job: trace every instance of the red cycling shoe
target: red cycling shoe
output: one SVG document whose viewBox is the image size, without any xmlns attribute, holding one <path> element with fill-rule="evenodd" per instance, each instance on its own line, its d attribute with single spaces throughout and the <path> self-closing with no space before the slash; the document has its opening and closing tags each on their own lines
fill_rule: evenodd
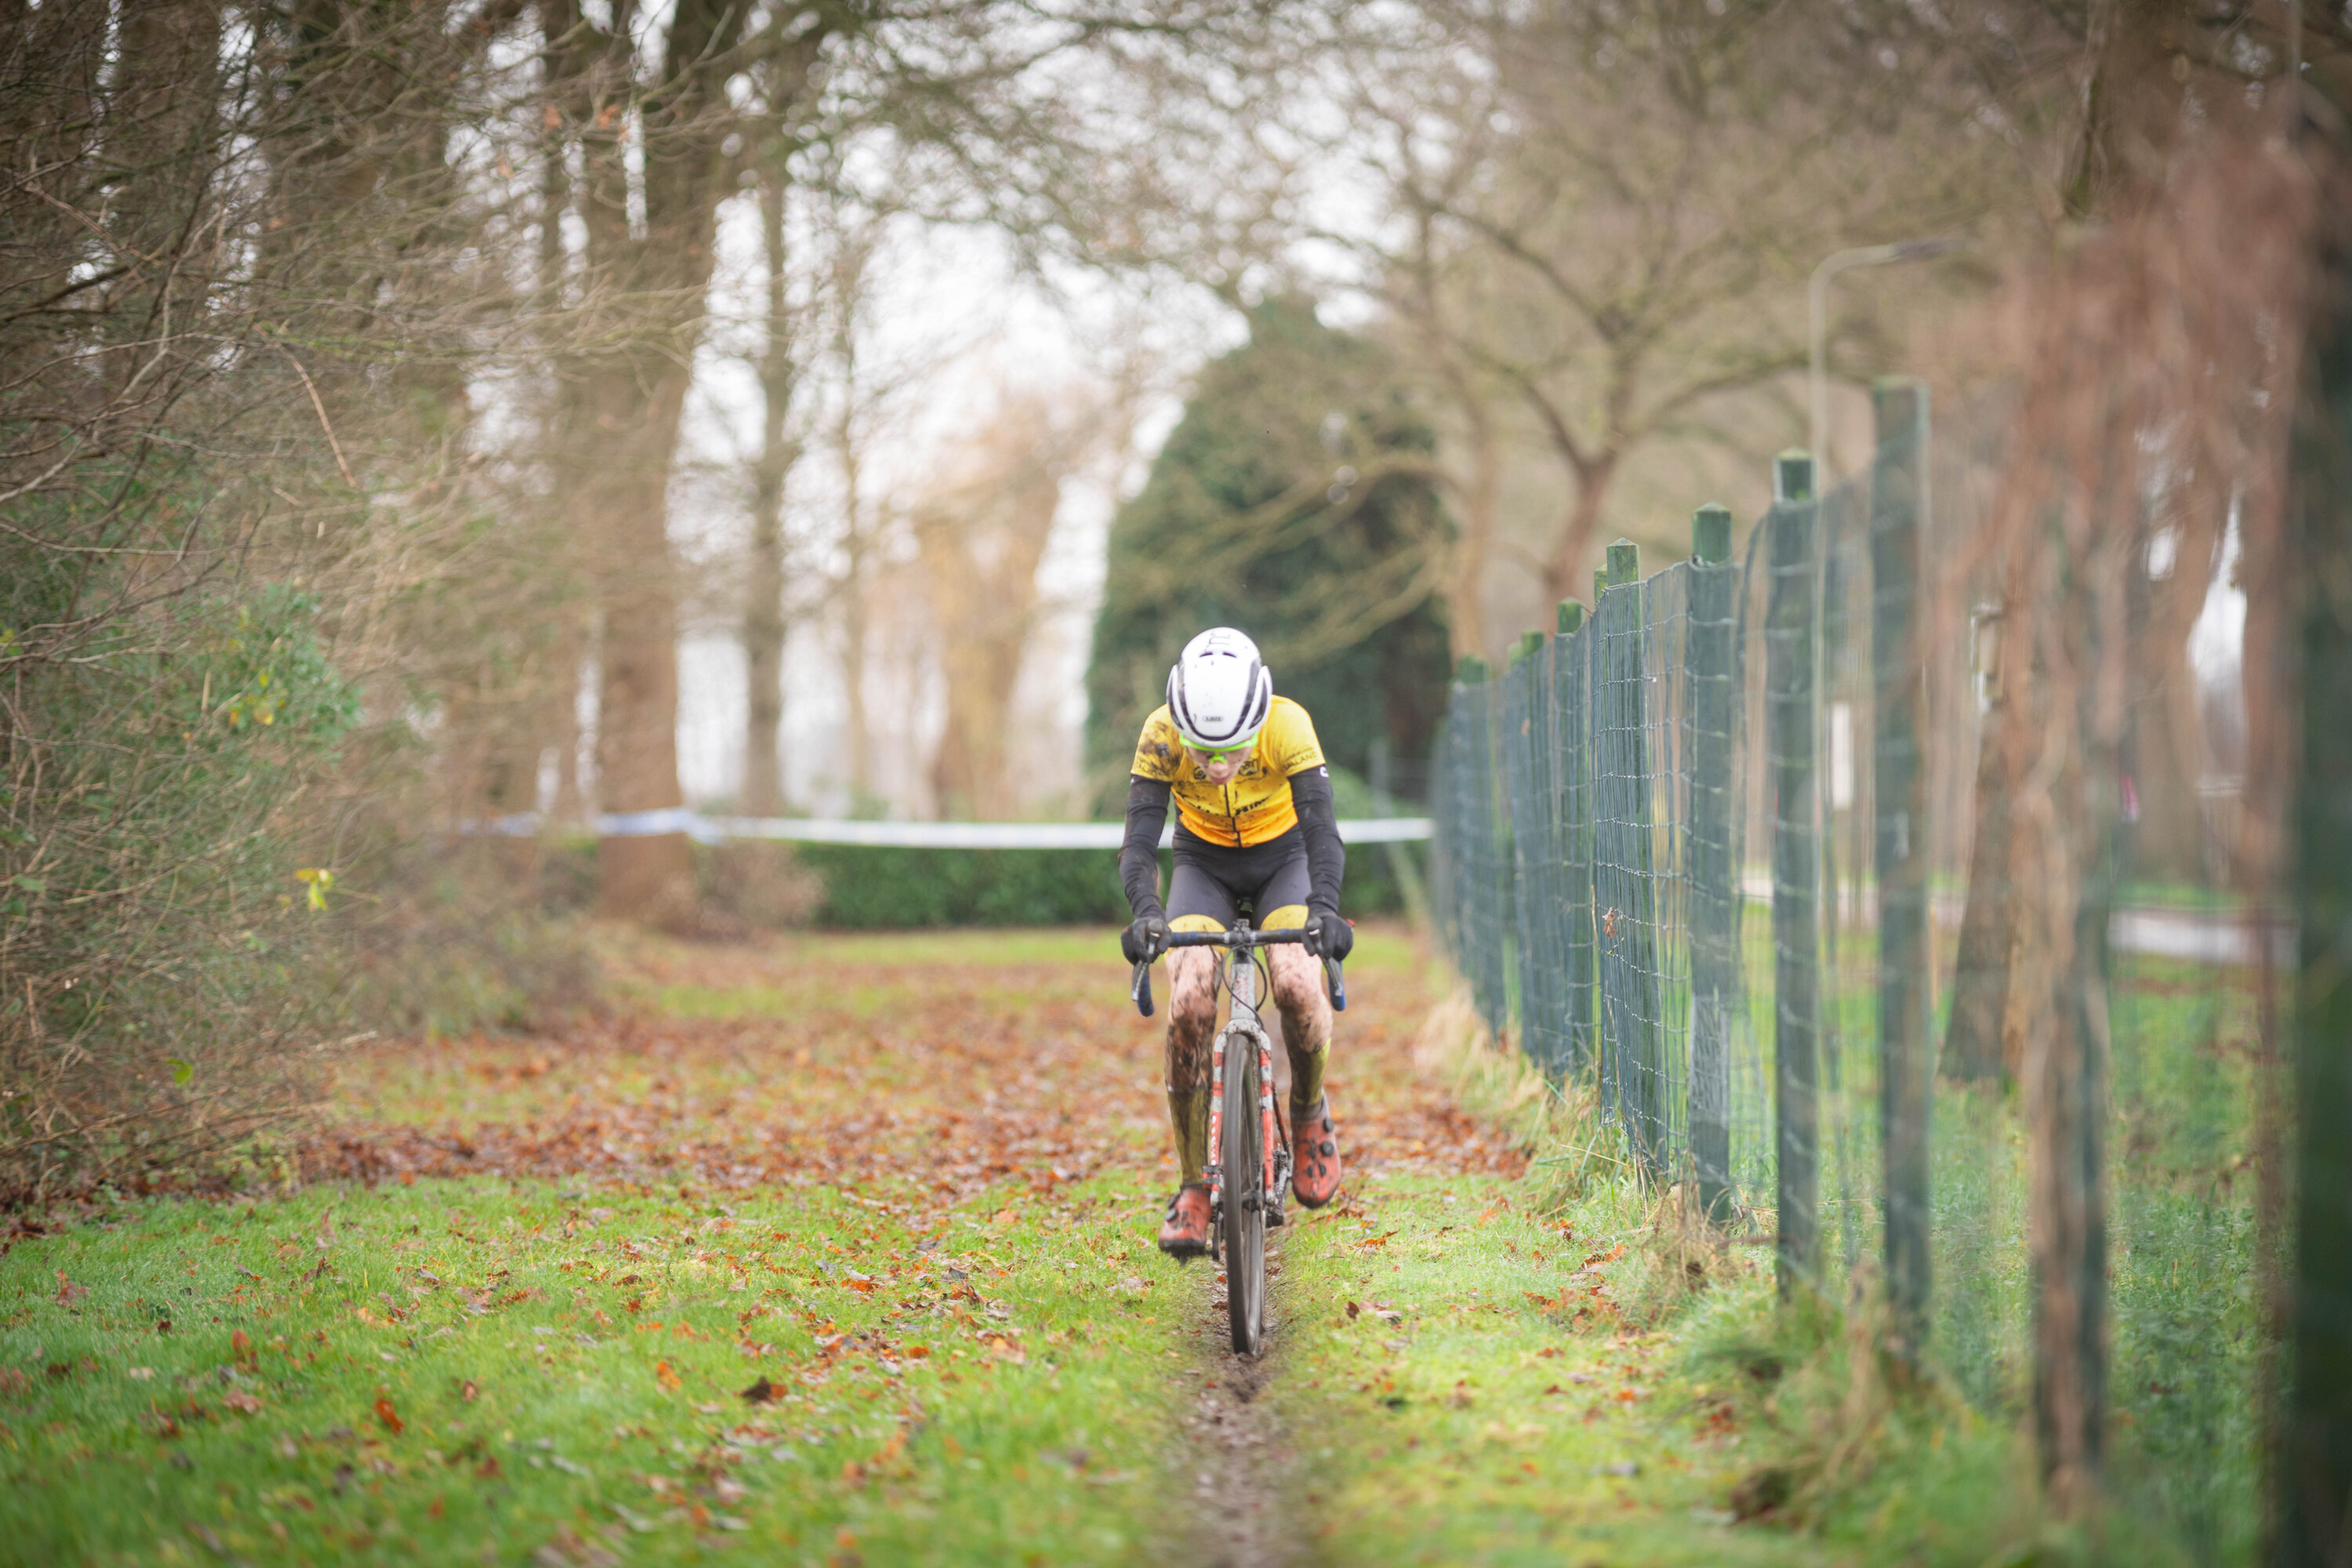
<svg viewBox="0 0 2352 1568">
<path fill-rule="evenodd" d="M 1207 1254 L 1210 1216 L 1209 1194 L 1205 1184 L 1192 1183 L 1182 1185 L 1170 1203 L 1158 1237 L 1158 1245 L 1163 1252 L 1180 1259 L 1187 1259 Z"/>
<path fill-rule="evenodd" d="M 1306 1113 L 1294 1112 L 1293 1130 L 1295 1164 L 1291 1189 L 1303 1205 L 1318 1210 L 1333 1201 L 1340 1189 L 1344 1171 L 1326 1096 Z"/>
</svg>

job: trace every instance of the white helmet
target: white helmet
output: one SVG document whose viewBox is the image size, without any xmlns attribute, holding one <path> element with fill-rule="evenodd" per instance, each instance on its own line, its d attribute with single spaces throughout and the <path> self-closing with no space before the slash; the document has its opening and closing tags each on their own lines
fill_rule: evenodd
<svg viewBox="0 0 2352 1568">
<path fill-rule="evenodd" d="M 1246 636 L 1230 627 L 1215 627 L 1201 633 L 1187 644 L 1168 679 L 1167 700 L 1175 728 L 1186 744 L 1208 752 L 1230 751 L 1249 745 L 1267 720 L 1272 698 L 1271 676 L 1263 665 L 1257 646 Z"/>
</svg>

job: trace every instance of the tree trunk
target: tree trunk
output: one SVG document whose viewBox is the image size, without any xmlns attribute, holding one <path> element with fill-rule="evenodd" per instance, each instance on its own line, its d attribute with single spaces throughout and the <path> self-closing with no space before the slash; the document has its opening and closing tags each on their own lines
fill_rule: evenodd
<svg viewBox="0 0 2352 1568">
<path fill-rule="evenodd" d="M 2352 949 L 2352 726 L 2344 721 L 2352 710 L 2352 227 L 2344 221 L 2347 178 L 2331 181 L 2335 216 L 2317 270 L 2318 307 L 2305 353 L 2289 497 L 2288 599 L 2299 622 L 2280 638 L 2299 654 L 2301 689 L 2285 720 L 2299 736 L 2291 810 L 2290 879 L 2299 935 L 2292 1007 L 2294 1103 L 2300 1131 L 2294 1204 L 2295 1243 L 2291 1310 L 2291 1384 L 2281 1424 L 2275 1479 L 2280 1525 L 2273 1562 L 2281 1568 L 2320 1568 L 2343 1563 L 2352 1533 L 2352 979 L 2345 957 Z"/>
<path fill-rule="evenodd" d="M 1457 666 L 1464 657 L 1486 657 L 1485 579 L 1499 505 L 1500 463 L 1490 411 L 1472 388 L 1459 387 L 1456 395 L 1470 431 L 1471 475 L 1464 491 L 1464 511 L 1444 589 L 1451 657 Z"/>
<path fill-rule="evenodd" d="M 1996 695 L 1983 718 L 1975 780 L 1975 820 L 1965 906 L 1955 969 L 1952 1007 L 1940 1062 L 1944 1075 L 1963 1082 L 2004 1080 L 2003 1031 L 2008 1011 L 2015 917 L 2009 885 L 2011 835 L 2010 786 L 2014 764 L 2003 755 L 2011 712 L 2007 702 Z"/>
<path fill-rule="evenodd" d="M 589 428 L 606 434 L 606 451 L 580 492 L 575 515 L 598 546 L 604 617 L 597 749 L 599 802 L 604 811 L 625 818 L 682 805 L 677 766 L 677 588 L 667 533 L 666 501 L 670 463 L 691 363 L 665 355 L 634 356 L 635 375 L 607 368 L 590 386 Z M 696 901 L 688 838 L 681 831 L 640 831 L 605 835 L 598 847 L 601 911 L 668 928 L 690 923 Z"/>
<path fill-rule="evenodd" d="M 948 720 L 930 770 L 934 795 L 942 816 L 986 818 L 1013 814 L 1020 802 L 1010 771 L 1011 700 L 1034 620 L 1037 571 L 1058 510 L 1061 480 L 1070 469 L 1079 437 L 1056 428 L 1043 403 L 1025 400 L 1010 407 L 967 449 L 965 470 L 950 490 L 916 516 L 916 533 L 940 650 Z"/>
<path fill-rule="evenodd" d="M 763 405 L 762 444 L 754 466 L 755 481 L 742 635 L 747 664 L 747 734 L 741 791 L 741 809 L 752 816 L 773 816 L 783 810 L 780 747 L 782 710 L 782 654 L 787 627 L 783 611 L 784 571 L 783 491 L 795 455 L 787 435 L 787 419 L 795 380 L 793 332 L 787 296 L 787 250 L 782 177 L 764 173 L 759 185 L 768 277 L 766 342 L 760 369 Z"/>
<path fill-rule="evenodd" d="M 870 728 L 865 691 L 868 663 L 869 618 L 865 575 L 866 552 L 861 550 L 852 554 L 843 604 L 843 676 L 845 698 L 844 748 L 845 767 L 845 781 L 853 814 L 866 810 L 872 799 L 869 764 Z"/>
<path fill-rule="evenodd" d="M 1545 565 L 1544 581 L 1547 597 L 1553 602 L 1572 596 L 1599 525 L 1606 494 L 1619 459 L 1613 453 L 1580 467 L 1562 454 L 1575 481 L 1575 494 Z"/>
<path fill-rule="evenodd" d="M 696 900 L 688 844 L 683 832 L 652 832 L 650 815 L 682 805 L 676 751 L 677 587 L 667 531 L 667 494 L 679 422 L 701 331 L 719 204 L 732 191 L 721 142 L 734 124 L 718 64 L 740 38 L 745 8 L 724 0 L 679 0 L 670 17 L 656 89 L 629 110 L 635 60 L 629 40 L 585 25 L 572 4 L 551 5 L 551 33 L 579 42 L 558 52 L 565 118 L 580 126 L 584 174 L 579 202 L 587 236 L 590 338 L 606 344 L 569 363 L 561 449 L 581 479 L 572 513 L 585 541 L 602 618 L 598 741 L 599 806 L 631 829 L 604 836 L 599 847 L 599 907 L 604 913 L 670 927 L 691 923 Z M 625 140 L 634 132 L 643 146 L 643 233 L 633 231 Z"/>
<path fill-rule="evenodd" d="M 163 257 L 176 249 L 180 233 L 191 226 L 192 205 L 211 190 L 216 126 L 215 112 L 222 20 L 220 7 L 211 0 L 129 0 L 121 12 L 121 79 L 110 117 L 120 127 L 110 139 L 109 159 L 126 176 L 115 194 L 115 237 L 142 258 Z"/>
</svg>

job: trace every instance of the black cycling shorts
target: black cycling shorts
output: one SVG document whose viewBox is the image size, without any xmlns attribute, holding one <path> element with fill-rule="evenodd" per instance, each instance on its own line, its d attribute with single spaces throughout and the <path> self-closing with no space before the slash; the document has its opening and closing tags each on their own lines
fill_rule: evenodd
<svg viewBox="0 0 2352 1568">
<path fill-rule="evenodd" d="M 1261 845 L 1240 847 L 1213 845 L 1179 829 L 1173 843 L 1173 869 L 1166 908 L 1171 930 L 1203 930 L 1206 925 L 1183 923 L 1187 917 L 1213 922 L 1215 929 L 1229 929 L 1242 914 L 1248 913 L 1258 930 L 1283 929 L 1305 925 L 1310 884 L 1304 833 L 1295 827 Z"/>
</svg>

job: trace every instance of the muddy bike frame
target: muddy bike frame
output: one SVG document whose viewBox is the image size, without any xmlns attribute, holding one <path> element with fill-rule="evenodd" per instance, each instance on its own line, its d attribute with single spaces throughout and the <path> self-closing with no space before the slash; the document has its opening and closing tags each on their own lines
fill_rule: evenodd
<svg viewBox="0 0 2352 1568">
<path fill-rule="evenodd" d="M 1229 1322 L 1234 1352 L 1255 1356 L 1264 1346 L 1265 1290 L 1264 1237 L 1267 1226 L 1283 1224 L 1282 1198 L 1291 1176 L 1292 1156 L 1287 1131 L 1276 1109 L 1270 1039 L 1259 1019 L 1260 981 L 1270 990 L 1270 973 L 1255 954 L 1266 946 L 1306 942 L 1304 930 L 1257 931 L 1244 919 L 1229 931 L 1172 932 L 1168 946 L 1223 948 L 1211 984 L 1232 998 L 1229 1016 L 1212 1042 L 1208 1180 L 1211 1253 L 1225 1268 Z M 1149 960 L 1135 965 L 1131 994 L 1142 1016 L 1153 1015 Z M 1346 996 L 1340 961 L 1325 959 L 1334 1011 L 1345 1011 Z"/>
</svg>

